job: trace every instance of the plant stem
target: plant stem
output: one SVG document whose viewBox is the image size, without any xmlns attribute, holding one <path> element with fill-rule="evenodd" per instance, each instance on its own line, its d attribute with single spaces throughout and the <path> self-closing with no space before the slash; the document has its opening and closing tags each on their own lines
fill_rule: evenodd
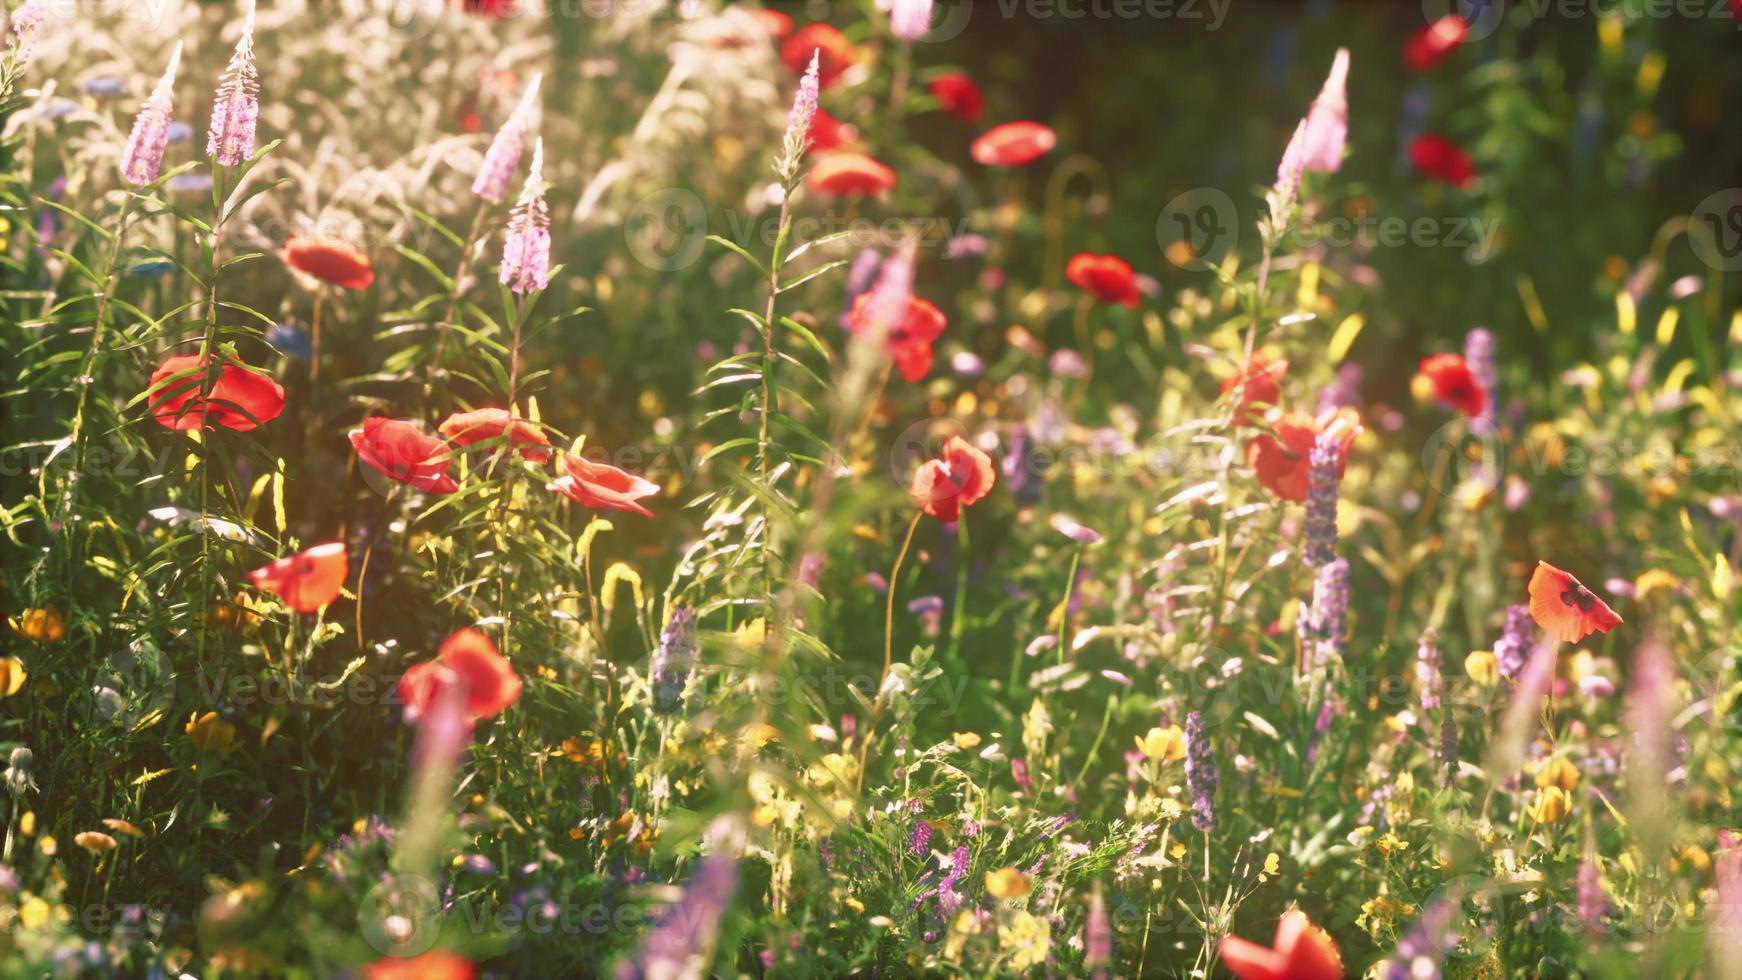
<svg viewBox="0 0 1742 980">
<path fill-rule="evenodd" d="M 763 493 L 773 493 L 769 484 L 771 439 L 770 434 L 770 419 L 776 408 L 776 390 L 774 384 L 776 345 L 776 328 L 775 315 L 784 246 L 790 227 L 790 204 L 791 188 L 786 188 L 783 195 L 776 240 L 769 265 L 769 279 L 763 326 L 764 347 L 761 376 L 760 418 L 757 455 L 757 476 Z M 771 594 L 773 589 L 772 550 L 772 527 L 768 505 L 764 502 L 761 550 L 763 587 Z"/>
<path fill-rule="evenodd" d="M 949 659 L 954 662 L 959 656 L 960 643 L 965 630 L 968 577 L 968 555 L 970 546 L 967 511 L 964 507 L 958 516 L 957 526 L 957 572 L 954 601 L 949 640 Z"/>
<path fill-rule="evenodd" d="M 919 522 L 924 515 L 924 511 L 916 511 L 910 522 L 887 583 L 886 593 L 884 663 L 878 686 L 861 739 L 857 783 L 862 787 L 869 750 L 884 703 L 887 683 L 893 664 L 893 618 L 900 572 L 908 553 Z"/>
<path fill-rule="evenodd" d="M 132 214 L 133 193 L 129 191 L 123 199 L 117 229 L 112 239 L 104 270 L 104 284 L 98 298 L 90 345 L 81 366 L 78 382 L 80 389 L 72 425 L 71 438 L 74 450 L 74 472 L 64 506 L 70 510 L 79 480 L 83 473 L 87 447 L 83 438 L 85 412 L 90 388 L 96 383 L 95 371 L 105 333 L 107 311 L 114 286 L 114 272 Z"/>
<path fill-rule="evenodd" d="M 463 295 L 466 278 L 469 274 L 477 244 L 489 205 L 486 201 L 480 200 L 464 243 L 442 318 L 436 325 L 437 337 L 432 359 L 425 365 L 425 376 L 422 397 L 424 404 L 429 404 L 438 373 L 445 378 L 445 372 L 441 370 L 449 330 L 459 303 Z"/>
</svg>

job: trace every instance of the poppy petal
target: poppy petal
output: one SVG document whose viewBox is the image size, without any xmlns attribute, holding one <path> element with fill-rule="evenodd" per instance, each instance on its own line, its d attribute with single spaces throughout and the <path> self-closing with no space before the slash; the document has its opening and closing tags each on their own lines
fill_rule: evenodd
<svg viewBox="0 0 1742 980">
<path fill-rule="evenodd" d="M 1552 637 L 1562 642 L 1575 643 L 1593 632 L 1604 633 L 1624 621 L 1616 612 L 1569 573 L 1540 560 L 1528 586 L 1530 599 L 1529 610 L 1537 625 Z"/>
</svg>

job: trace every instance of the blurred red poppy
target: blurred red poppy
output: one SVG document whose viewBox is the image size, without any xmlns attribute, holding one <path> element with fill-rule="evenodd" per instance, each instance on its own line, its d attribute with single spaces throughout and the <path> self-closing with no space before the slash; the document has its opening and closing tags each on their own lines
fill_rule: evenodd
<svg viewBox="0 0 1742 980">
<path fill-rule="evenodd" d="M 518 0 L 462 0 L 462 6 L 468 12 L 476 15 L 497 18 L 504 18 L 514 15 Z"/>
<path fill-rule="evenodd" d="M 787 36 L 781 46 L 781 60 L 793 72 L 803 74 L 807 69 L 814 53 L 819 54 L 819 87 L 827 89 L 858 61 L 859 53 L 852 43 L 837 28 L 825 23 L 812 23 L 801 28 Z"/>
<path fill-rule="evenodd" d="M 1238 387 L 1242 387 L 1234 419 L 1236 425 L 1254 426 L 1261 420 L 1265 411 L 1278 405 L 1280 396 L 1279 382 L 1286 374 L 1288 362 L 1284 360 L 1272 360 L 1262 351 L 1254 351 L 1248 368 L 1221 382 L 1220 391 L 1224 396 Z"/>
<path fill-rule="evenodd" d="M 943 111 L 969 124 L 978 124 L 983 112 L 984 100 L 980 89 L 967 72 L 954 71 L 937 75 L 927 85 L 928 91 L 937 98 Z"/>
<path fill-rule="evenodd" d="M 474 980 L 475 970 L 472 963 L 463 956 L 445 951 L 435 950 L 410 957 L 387 956 L 366 966 L 365 980 Z"/>
<path fill-rule="evenodd" d="M 550 461 L 551 455 L 549 439 L 542 429 L 528 420 L 512 418 L 506 410 L 498 408 L 483 408 L 472 411 L 454 413 L 437 427 L 440 434 L 463 448 L 479 442 L 509 436 L 512 442 L 520 446 L 519 451 L 523 458 L 541 464 Z"/>
<path fill-rule="evenodd" d="M 1454 353 L 1439 353 L 1421 360 L 1419 372 L 1430 382 L 1435 399 L 1469 416 L 1481 415 L 1487 403 L 1487 395 L 1462 356 Z"/>
<path fill-rule="evenodd" d="M 1075 256 L 1068 261 L 1066 273 L 1069 280 L 1101 301 L 1131 307 L 1138 305 L 1141 296 L 1132 267 L 1124 260 L 1116 256 L 1084 253 Z"/>
<path fill-rule="evenodd" d="M 1012 167 L 1027 165 L 1049 152 L 1056 146 L 1056 134 L 1047 126 L 1031 121 L 1018 121 L 997 126 L 978 137 L 971 146 L 971 157 L 982 165 Z"/>
<path fill-rule="evenodd" d="M 348 570 L 346 546 L 342 541 L 316 546 L 249 572 L 246 578 L 256 587 L 279 597 L 289 607 L 299 612 L 315 612 L 331 603 L 341 592 Z"/>
<path fill-rule="evenodd" d="M 521 695 L 523 684 L 509 661 L 503 657 L 485 634 L 475 628 L 465 628 L 453 634 L 443 642 L 436 659 L 409 668 L 399 681 L 398 690 L 407 722 L 415 723 L 443 686 L 457 683 L 466 699 L 465 713 L 470 723 L 496 715 L 515 703 Z"/>
<path fill-rule="evenodd" d="M 397 481 L 428 492 L 447 494 L 457 491 L 458 485 L 447 472 L 451 461 L 447 444 L 440 439 L 427 435 L 410 422 L 377 416 L 366 419 L 362 427 L 349 432 L 349 438 L 360 460 Z"/>
<path fill-rule="evenodd" d="M 789 15 L 783 12 L 763 7 L 743 8 L 759 22 L 770 35 L 775 38 L 783 38 L 790 34 L 793 28 L 793 20 Z"/>
<path fill-rule="evenodd" d="M 1624 621 L 1615 611 L 1568 572 L 1540 560 L 1528 585 L 1530 613 L 1537 625 L 1553 638 L 1563 642 L 1576 643 L 1592 632 L 1604 633 Z"/>
<path fill-rule="evenodd" d="M 1410 69 L 1417 72 L 1426 72 L 1444 63 L 1462 44 L 1470 31 L 1470 24 L 1459 14 L 1447 14 L 1432 22 L 1417 32 L 1407 41 L 1404 51 L 1404 60 Z"/>
<path fill-rule="evenodd" d="M 819 109 L 815 114 L 810 125 L 807 152 L 819 154 L 825 154 L 855 142 L 859 136 L 857 128 L 834 117 L 825 111 Z"/>
<path fill-rule="evenodd" d="M 297 236 L 287 241 L 283 256 L 284 262 L 293 269 L 309 277 L 347 289 L 358 290 L 366 288 L 375 280 L 371 261 L 367 256 L 341 241 L 329 238 Z"/>
<path fill-rule="evenodd" d="M 546 488 L 563 494 L 578 503 L 596 509 L 611 509 L 628 511 L 651 517 L 651 512 L 637 501 L 660 493 L 658 485 L 608 464 L 592 462 L 578 455 L 570 454 L 563 460 L 568 474 L 548 484 Z"/>
<path fill-rule="evenodd" d="M 807 186 L 819 192 L 838 196 L 861 195 L 878 195 L 892 190 L 897 184 L 896 174 L 890 167 L 866 155 L 855 152 L 834 152 L 819 157 L 806 179 Z"/>
<path fill-rule="evenodd" d="M 933 345 L 947 326 L 947 319 L 941 311 L 928 300 L 910 295 L 903 315 L 897 323 L 890 325 L 887 336 L 887 348 L 903 378 L 910 382 L 918 382 L 929 373 L 933 359 Z M 859 294 L 850 310 L 848 320 L 850 329 L 856 332 L 869 327 L 868 317 L 873 291 Z"/>
<path fill-rule="evenodd" d="M 1306 500 L 1310 487 L 1310 453 L 1321 431 L 1337 432 L 1340 441 L 1338 471 L 1340 475 L 1346 466 L 1349 450 L 1360 428 L 1350 412 L 1331 413 L 1315 418 L 1297 412 L 1283 413 L 1273 410 L 1269 415 L 1273 432 L 1254 436 L 1247 445 L 1247 461 L 1265 487 L 1281 499 L 1299 502 Z"/>
<path fill-rule="evenodd" d="M 909 492 L 919 503 L 924 512 L 946 523 L 957 522 L 961 509 L 972 505 L 987 496 L 995 485 L 995 472 L 989 455 L 959 436 L 952 436 L 943 446 L 941 457 L 926 461 L 915 473 Z"/>
<path fill-rule="evenodd" d="M 284 389 L 269 375 L 227 360 L 223 362 L 216 381 L 202 397 L 211 358 L 195 354 L 169 357 L 151 375 L 148 402 L 151 413 L 159 424 L 175 430 L 193 430 L 200 427 L 202 410 L 208 430 L 220 426 L 239 431 L 249 431 L 278 417 L 285 406 Z"/>
<path fill-rule="evenodd" d="M 1415 168 L 1424 174 L 1459 188 L 1468 188 L 1475 179 L 1475 167 L 1473 161 L 1456 143 L 1442 136 L 1427 134 L 1415 138 L 1410 147 L 1410 155 Z"/>
<path fill-rule="evenodd" d="M 1294 909 L 1284 914 L 1278 922 L 1272 947 L 1266 947 L 1235 936 L 1223 937 L 1218 948 L 1224 966 L 1239 980 L 1340 980 L 1344 975 L 1344 965 L 1335 943 L 1324 930 L 1313 925 L 1301 911 Z"/>
</svg>

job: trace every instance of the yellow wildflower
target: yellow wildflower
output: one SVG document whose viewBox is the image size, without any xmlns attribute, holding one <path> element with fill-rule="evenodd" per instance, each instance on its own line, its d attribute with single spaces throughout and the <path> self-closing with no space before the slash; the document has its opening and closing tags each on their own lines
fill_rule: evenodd
<svg viewBox="0 0 1742 980">
<path fill-rule="evenodd" d="M 109 829 L 128 836 L 137 837 L 145 836 L 144 831 L 130 822 L 119 818 L 106 818 L 101 822 Z"/>
<path fill-rule="evenodd" d="M 1530 814 L 1540 823 L 1551 824 L 1563 821 L 1572 811 L 1572 799 L 1561 787 L 1554 785 L 1543 788 Z"/>
<path fill-rule="evenodd" d="M 28 674 L 23 663 L 16 658 L 10 657 L 0 658 L 0 697 L 10 696 L 17 693 L 21 689 L 28 678 Z"/>
<path fill-rule="evenodd" d="M 74 839 L 76 845 L 92 853 L 113 850 L 118 846 L 116 840 L 108 834 L 96 831 L 87 831 L 77 834 Z"/>
<path fill-rule="evenodd" d="M 1498 683 L 1499 677 L 1497 660 L 1492 651 L 1478 650 L 1468 655 L 1464 662 L 1465 672 L 1473 681 L 1484 687 L 1493 687 Z"/>
<path fill-rule="evenodd" d="M 1375 847 L 1384 855 L 1389 855 L 1395 852 L 1405 850 L 1408 846 L 1407 842 L 1393 833 L 1387 832 L 1375 841 Z"/>
<path fill-rule="evenodd" d="M 1569 793 L 1576 788 L 1580 780 L 1580 775 L 1576 766 L 1564 756 L 1556 756 L 1544 762 L 1536 771 L 1534 778 L 1535 784 L 1539 787 L 1555 786 Z"/>
<path fill-rule="evenodd" d="M 65 636 L 65 621 L 57 609 L 51 605 L 45 607 L 25 609 L 17 619 L 9 622 L 13 629 L 27 640 L 39 643 L 57 642 Z"/>
<path fill-rule="evenodd" d="M 1679 580 L 1671 573 L 1661 569 L 1653 569 L 1645 572 L 1638 577 L 1635 584 L 1638 599 L 1643 601 L 1660 591 L 1672 591 L 1679 587 Z"/>
<path fill-rule="evenodd" d="M 1185 756 L 1185 746 L 1183 733 L 1178 726 L 1168 726 L 1167 728 L 1153 727 L 1143 736 L 1135 737 L 1137 748 L 1148 758 L 1164 762 L 1183 760 Z"/>
<path fill-rule="evenodd" d="M 1006 867 L 985 873 L 985 885 L 988 893 L 997 899 L 1019 898 L 1027 896 L 1032 890 L 1032 885 L 1027 876 L 1013 867 Z"/>
<path fill-rule="evenodd" d="M 971 732 L 957 732 L 952 735 L 953 742 L 958 749 L 965 750 L 971 750 L 978 747 L 982 744 L 982 738 L 979 734 Z"/>
<path fill-rule="evenodd" d="M 1259 876 L 1261 882 L 1280 874 L 1280 856 L 1275 852 L 1270 852 L 1266 856 L 1262 871 Z"/>
<path fill-rule="evenodd" d="M 46 925 L 50 917 L 51 909 L 48 903 L 39 897 L 32 895 L 23 902 L 19 909 L 19 920 L 26 929 L 39 929 Z"/>
<path fill-rule="evenodd" d="M 1045 964 L 1050 950 L 1050 925 L 1046 920 L 1025 911 L 1017 913 L 999 933 L 1000 947 L 1011 952 L 1010 967 L 1017 971 L 1023 971 Z"/>
<path fill-rule="evenodd" d="M 198 749 L 211 752 L 227 753 L 236 749 L 236 731 L 234 727 L 219 717 L 215 711 L 208 711 L 204 715 L 192 714 L 184 730 Z"/>
</svg>

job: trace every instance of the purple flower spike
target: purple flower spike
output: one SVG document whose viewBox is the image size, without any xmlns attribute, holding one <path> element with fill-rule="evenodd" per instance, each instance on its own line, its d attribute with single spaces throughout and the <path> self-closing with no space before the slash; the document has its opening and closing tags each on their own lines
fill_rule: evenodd
<svg viewBox="0 0 1742 980">
<path fill-rule="evenodd" d="M 1218 785 L 1218 776 L 1212 750 L 1205 732 L 1201 712 L 1191 711 L 1187 717 L 1184 731 L 1186 742 L 1185 770 L 1192 809 L 1192 822 L 1198 829 L 1207 832 L 1214 828 L 1216 821 L 1214 801 Z"/>
<path fill-rule="evenodd" d="M 534 75 L 517 107 L 492 140 L 472 187 L 473 192 L 490 203 L 501 203 L 506 198 L 524 147 L 525 136 L 535 110 L 542 72 Z"/>
<path fill-rule="evenodd" d="M 500 272 L 500 282 L 518 294 L 546 288 L 548 281 L 550 246 L 549 209 L 544 197 L 542 171 L 542 139 L 535 142 L 531 166 L 522 192 L 508 223 Z"/>
<path fill-rule="evenodd" d="M 123 179 L 135 185 L 146 185 L 157 181 L 167 143 L 175 75 L 183 46 L 178 42 L 162 77 L 139 111 L 123 151 L 120 169 Z"/>
<path fill-rule="evenodd" d="M 255 19 L 255 4 L 250 2 L 239 41 L 218 85 L 208 132 L 207 153 L 220 166 L 235 166 L 248 160 L 254 152 L 258 114 L 258 77 L 253 46 Z"/>
</svg>

